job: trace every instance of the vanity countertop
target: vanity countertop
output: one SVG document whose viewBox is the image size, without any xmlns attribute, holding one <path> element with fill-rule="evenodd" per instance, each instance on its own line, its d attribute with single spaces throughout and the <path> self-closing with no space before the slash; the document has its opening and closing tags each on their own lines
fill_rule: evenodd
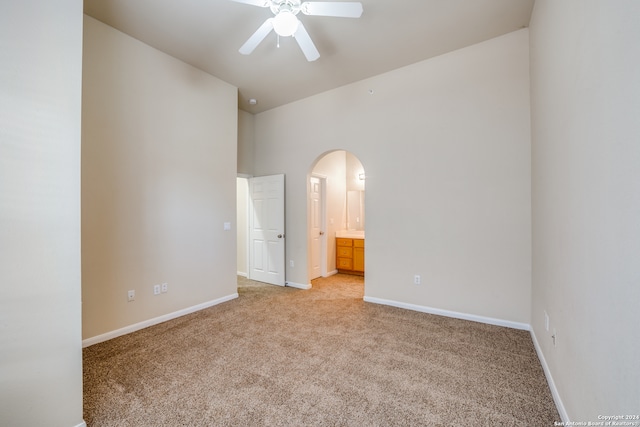
<svg viewBox="0 0 640 427">
<path fill-rule="evenodd" d="M 340 231 L 336 231 L 336 237 L 339 238 L 348 238 L 363 239 L 365 238 L 365 234 L 364 230 L 344 230 Z"/>
</svg>

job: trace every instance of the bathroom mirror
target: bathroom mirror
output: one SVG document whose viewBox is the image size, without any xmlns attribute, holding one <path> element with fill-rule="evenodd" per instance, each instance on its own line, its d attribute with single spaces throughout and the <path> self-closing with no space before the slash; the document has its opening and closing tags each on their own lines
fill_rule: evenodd
<svg viewBox="0 0 640 427">
<path fill-rule="evenodd" d="M 364 190 L 349 190 L 347 193 L 347 230 L 364 230 Z"/>
</svg>

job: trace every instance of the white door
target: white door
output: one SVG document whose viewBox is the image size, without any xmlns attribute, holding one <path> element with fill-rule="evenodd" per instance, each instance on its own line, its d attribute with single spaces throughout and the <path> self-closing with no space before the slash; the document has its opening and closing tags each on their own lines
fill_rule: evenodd
<svg viewBox="0 0 640 427">
<path fill-rule="evenodd" d="M 249 239 L 250 243 L 249 252 L 250 263 L 249 274 L 250 279 L 281 286 L 285 286 L 285 227 L 284 215 L 285 211 L 284 196 L 284 175 L 275 175 L 271 176 L 249 178 L 250 210 Z"/>
<path fill-rule="evenodd" d="M 326 252 L 326 243 L 324 209 L 324 189 L 325 179 L 313 176 L 310 179 L 310 188 L 309 192 L 310 202 L 310 214 L 309 235 L 311 259 L 310 266 L 310 279 L 314 279 L 326 274 L 326 260 L 325 256 Z"/>
</svg>

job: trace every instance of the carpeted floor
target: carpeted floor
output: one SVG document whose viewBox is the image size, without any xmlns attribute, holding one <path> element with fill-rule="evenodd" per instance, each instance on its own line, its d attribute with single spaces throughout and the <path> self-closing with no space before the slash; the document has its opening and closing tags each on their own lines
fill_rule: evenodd
<svg viewBox="0 0 640 427">
<path fill-rule="evenodd" d="M 84 417 L 89 427 L 108 426 L 428 426 L 550 426 L 560 420 L 528 332 L 425 314 L 363 302 L 363 277 L 338 275 L 313 281 L 313 289 L 309 291 L 266 285 L 239 278 L 238 299 L 84 349 Z"/>
</svg>

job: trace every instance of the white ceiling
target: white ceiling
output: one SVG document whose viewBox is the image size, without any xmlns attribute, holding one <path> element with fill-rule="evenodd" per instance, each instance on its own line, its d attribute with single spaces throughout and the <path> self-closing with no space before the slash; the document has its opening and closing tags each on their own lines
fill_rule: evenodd
<svg viewBox="0 0 640 427">
<path fill-rule="evenodd" d="M 534 0 L 361 0 L 364 10 L 361 18 L 355 19 L 299 15 L 321 55 L 317 61 L 308 62 L 293 38 L 280 38 L 280 48 L 276 48 L 276 35 L 272 32 L 250 56 L 241 55 L 237 50 L 272 13 L 269 9 L 225 0 L 84 0 L 85 13 L 170 55 L 207 72 L 239 88 L 239 108 L 252 113 L 257 113 L 350 83 L 486 40 L 528 26 Z M 257 106 L 248 105 L 250 97 L 258 100 Z"/>
</svg>

